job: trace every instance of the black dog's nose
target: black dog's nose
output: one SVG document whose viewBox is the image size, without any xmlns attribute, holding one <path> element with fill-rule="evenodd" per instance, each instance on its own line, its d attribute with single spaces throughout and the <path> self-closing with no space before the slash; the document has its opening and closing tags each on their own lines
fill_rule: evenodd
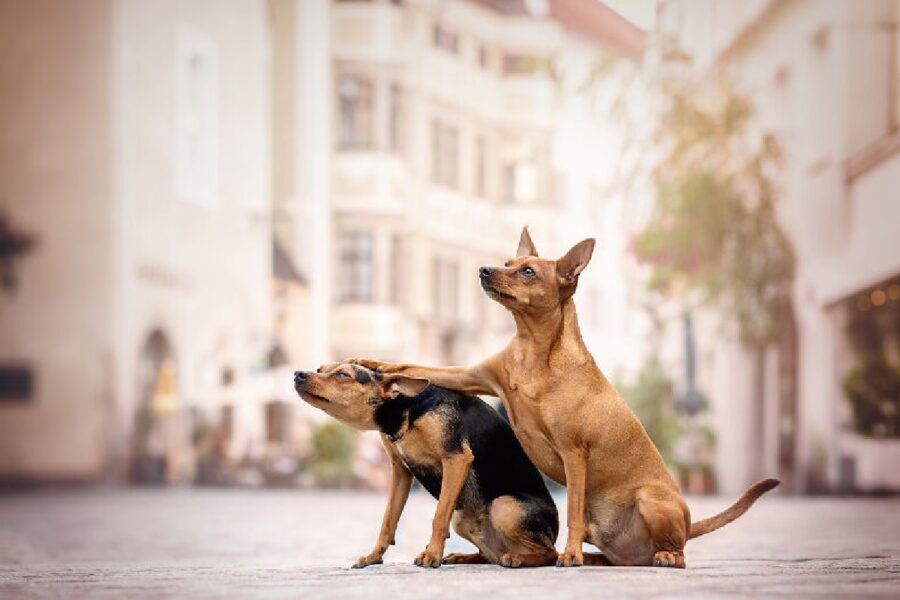
<svg viewBox="0 0 900 600">
<path fill-rule="evenodd" d="M 295 383 L 303 382 L 307 380 L 309 376 L 309 373 L 304 371 L 295 371 L 294 375 L 294 379 Z"/>
<path fill-rule="evenodd" d="M 479 270 L 479 274 L 482 279 L 486 279 L 492 276 L 496 270 L 495 268 L 482 266 Z"/>
</svg>

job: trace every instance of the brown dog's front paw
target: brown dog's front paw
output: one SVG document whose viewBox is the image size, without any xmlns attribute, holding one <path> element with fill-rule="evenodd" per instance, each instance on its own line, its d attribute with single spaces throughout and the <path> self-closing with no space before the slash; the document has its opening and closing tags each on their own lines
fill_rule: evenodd
<svg viewBox="0 0 900 600">
<path fill-rule="evenodd" d="M 500 566 L 508 568 L 517 568 L 521 567 L 523 563 L 523 559 L 520 556 L 509 554 L 508 553 L 501 556 L 498 562 Z"/>
<path fill-rule="evenodd" d="M 556 564 L 557 567 L 580 567 L 583 563 L 583 556 L 581 550 L 572 552 L 566 551 L 558 556 Z"/>
<path fill-rule="evenodd" d="M 660 567 L 685 568 L 685 560 L 682 552 L 659 551 L 654 554 L 652 564 L 655 566 Z"/>
<path fill-rule="evenodd" d="M 426 549 L 415 558 L 414 565 L 426 568 L 437 568 L 441 566 L 442 560 L 441 554 L 432 552 Z"/>
<path fill-rule="evenodd" d="M 372 565 L 379 564 L 383 564 L 382 555 L 378 554 L 372 554 L 360 557 L 350 568 L 359 569 Z"/>
</svg>

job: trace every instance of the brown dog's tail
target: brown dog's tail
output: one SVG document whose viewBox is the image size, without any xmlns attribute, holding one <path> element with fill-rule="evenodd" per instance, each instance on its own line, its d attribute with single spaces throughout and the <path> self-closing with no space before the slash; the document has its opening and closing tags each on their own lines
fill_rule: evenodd
<svg viewBox="0 0 900 600">
<path fill-rule="evenodd" d="M 777 479 L 769 478 L 760 481 L 754 484 L 731 506 L 715 516 L 693 523 L 690 530 L 689 539 L 698 537 L 716 530 L 740 517 L 750 508 L 759 497 L 778 486 L 781 482 Z"/>
</svg>

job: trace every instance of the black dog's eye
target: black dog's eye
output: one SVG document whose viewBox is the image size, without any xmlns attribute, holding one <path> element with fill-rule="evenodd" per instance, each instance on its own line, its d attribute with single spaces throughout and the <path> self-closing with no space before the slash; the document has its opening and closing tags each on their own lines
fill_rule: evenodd
<svg viewBox="0 0 900 600">
<path fill-rule="evenodd" d="M 530 278 L 535 276 L 535 272 L 531 267 L 525 266 L 521 271 L 521 273 L 525 276 Z"/>
<path fill-rule="evenodd" d="M 340 379 L 349 379 L 350 377 L 347 373 L 343 372 L 337 372 L 335 376 Z"/>
</svg>

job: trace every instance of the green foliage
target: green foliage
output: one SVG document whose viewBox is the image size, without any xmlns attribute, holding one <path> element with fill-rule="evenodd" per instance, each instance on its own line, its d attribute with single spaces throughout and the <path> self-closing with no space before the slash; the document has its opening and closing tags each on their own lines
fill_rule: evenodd
<svg viewBox="0 0 900 600">
<path fill-rule="evenodd" d="M 313 430 L 311 440 L 314 452 L 309 467 L 317 487 L 340 487 L 349 485 L 355 478 L 353 463 L 356 452 L 356 433 L 346 426 L 335 421 L 327 421 Z"/>
<path fill-rule="evenodd" d="M 630 385 L 616 385 L 623 397 L 635 413 L 667 463 L 674 464 L 673 450 L 675 442 L 684 430 L 674 412 L 674 388 L 672 380 L 667 376 L 657 358 L 653 356 L 644 363 L 635 382 Z"/>
<path fill-rule="evenodd" d="M 900 370 L 892 366 L 882 357 L 869 357 L 849 373 L 844 380 L 844 391 L 851 404 L 854 426 L 857 431 L 864 435 L 876 437 L 900 437 Z"/>
<path fill-rule="evenodd" d="M 858 364 L 844 378 L 843 389 L 851 407 L 854 429 L 861 434 L 874 437 L 900 437 L 900 364 L 892 363 L 891 357 L 900 354 L 900 300 L 892 300 L 877 308 L 868 303 L 869 292 L 858 296 L 856 303 L 852 300 L 846 302 L 847 322 L 845 330 L 848 340 L 857 356 Z M 895 281 L 891 284 L 897 286 L 900 282 Z"/>
<path fill-rule="evenodd" d="M 693 297 L 703 303 L 715 304 L 747 346 L 761 348 L 777 340 L 791 314 L 791 289 L 795 271 L 793 251 L 775 216 L 777 193 L 773 180 L 782 154 L 773 134 L 752 135 L 753 111 L 751 104 L 723 85 L 713 100 L 703 105 L 696 91 L 663 86 L 664 110 L 654 139 L 665 151 L 650 172 L 656 196 L 655 211 L 648 225 L 634 238 L 634 255 L 651 269 L 647 284 L 649 290 L 668 295 L 693 292 Z"/>
</svg>

